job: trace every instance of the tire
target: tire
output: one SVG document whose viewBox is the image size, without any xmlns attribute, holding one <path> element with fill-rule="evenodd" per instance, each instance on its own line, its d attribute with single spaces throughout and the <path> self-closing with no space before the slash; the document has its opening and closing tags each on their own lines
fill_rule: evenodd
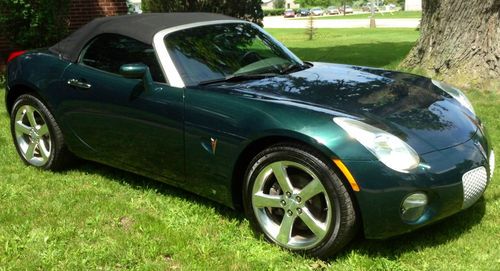
<svg viewBox="0 0 500 271">
<path fill-rule="evenodd" d="M 291 143 L 275 145 L 259 153 L 251 162 L 245 176 L 245 183 L 243 187 L 243 201 L 245 212 L 254 231 L 258 234 L 263 234 L 267 240 L 289 250 L 314 257 L 325 258 L 333 255 L 350 242 L 357 232 L 357 220 L 354 204 L 346 187 L 336 173 L 332 164 L 325 161 L 319 152 L 302 145 Z M 282 176 L 288 176 L 288 181 Z"/>
<path fill-rule="evenodd" d="M 17 98 L 10 115 L 11 119 L 11 132 L 16 149 L 23 162 L 28 165 L 43 169 L 56 171 L 65 168 L 73 159 L 73 157 L 66 147 L 64 142 L 64 138 L 59 126 L 46 106 L 35 96 L 31 94 L 25 94 Z"/>
</svg>

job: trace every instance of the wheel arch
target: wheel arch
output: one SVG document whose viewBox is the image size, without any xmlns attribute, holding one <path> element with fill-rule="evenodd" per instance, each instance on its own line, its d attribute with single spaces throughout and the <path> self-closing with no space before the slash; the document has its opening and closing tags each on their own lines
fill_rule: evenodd
<svg viewBox="0 0 500 271">
<path fill-rule="evenodd" d="M 16 99 L 22 95 L 27 94 L 31 94 L 35 96 L 40 100 L 47 106 L 48 106 L 44 99 L 39 94 L 39 92 L 35 87 L 20 83 L 14 85 L 9 88 L 9 90 L 6 95 L 5 100 L 6 104 L 6 108 L 9 114 L 9 116 L 11 112 L 15 103 Z"/>
<path fill-rule="evenodd" d="M 281 143 L 299 144 L 315 150 L 322 160 L 333 169 L 340 178 L 349 193 L 354 204 L 355 210 L 358 215 L 358 218 L 361 219 L 360 211 L 356 195 L 346 177 L 331 159 L 338 156 L 330 149 L 312 138 L 306 135 L 290 131 L 288 131 L 284 134 L 276 134 L 263 136 L 253 140 L 246 145 L 240 153 L 233 168 L 233 172 L 231 182 L 232 202 L 235 209 L 242 209 L 243 203 L 243 193 L 242 195 L 245 174 L 249 163 L 258 153 L 273 145 Z"/>
</svg>

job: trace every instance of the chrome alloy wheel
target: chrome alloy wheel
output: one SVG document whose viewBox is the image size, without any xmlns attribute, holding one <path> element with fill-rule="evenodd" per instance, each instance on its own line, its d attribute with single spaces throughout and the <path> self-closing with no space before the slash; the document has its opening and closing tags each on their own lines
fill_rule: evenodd
<svg viewBox="0 0 500 271">
<path fill-rule="evenodd" d="M 282 246 L 294 250 L 303 250 L 316 246 L 326 236 L 331 225 L 333 216 L 331 203 L 325 188 L 317 176 L 307 167 L 298 163 L 289 161 L 277 161 L 266 166 L 258 175 L 252 188 L 252 206 L 258 222 L 267 236 Z"/>
<path fill-rule="evenodd" d="M 18 147 L 21 153 L 28 163 L 35 166 L 44 166 L 49 160 L 51 152 L 52 146 L 49 129 L 42 115 L 35 107 L 28 105 L 22 105 L 17 111 L 15 117 L 15 123 L 14 125 L 16 141 Z"/>
</svg>

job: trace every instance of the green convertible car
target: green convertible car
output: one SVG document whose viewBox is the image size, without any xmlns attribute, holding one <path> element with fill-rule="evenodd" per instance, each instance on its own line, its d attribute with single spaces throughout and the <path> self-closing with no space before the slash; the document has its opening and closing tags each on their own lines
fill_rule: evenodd
<svg viewBox="0 0 500 271">
<path fill-rule="evenodd" d="M 120 16 L 96 19 L 50 48 L 13 53 L 9 59 L 5 102 L 11 118 L 11 129 L 17 151 L 25 164 L 49 170 L 61 170 L 73 156 L 106 164 L 171 184 L 235 208 L 242 208 L 254 229 L 272 242 L 289 250 L 325 258 L 340 250 L 361 230 L 367 238 L 385 238 L 414 230 L 470 207 L 482 196 L 493 173 L 494 155 L 485 128 L 462 92 L 445 83 L 410 74 L 358 66 L 304 62 L 255 24 L 221 15 L 202 13 L 171 13 Z"/>
</svg>

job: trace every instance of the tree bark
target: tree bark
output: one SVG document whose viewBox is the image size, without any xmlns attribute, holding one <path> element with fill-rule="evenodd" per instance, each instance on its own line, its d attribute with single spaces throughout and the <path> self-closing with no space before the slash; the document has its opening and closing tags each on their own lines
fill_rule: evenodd
<svg viewBox="0 0 500 271">
<path fill-rule="evenodd" d="M 458 86 L 469 88 L 476 88 L 500 92 L 500 0 L 469 0 L 465 1 L 447 0 L 423 0 L 423 14 L 421 22 L 421 35 L 417 43 L 406 58 L 401 64 L 403 68 L 425 73 L 430 76 L 441 79 Z"/>
</svg>

